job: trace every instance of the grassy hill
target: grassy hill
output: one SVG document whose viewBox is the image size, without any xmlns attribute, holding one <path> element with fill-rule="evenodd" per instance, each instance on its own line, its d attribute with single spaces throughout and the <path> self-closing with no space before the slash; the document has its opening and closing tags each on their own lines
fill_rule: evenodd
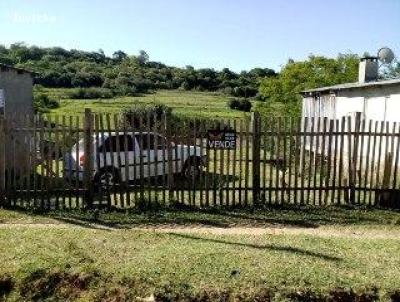
<svg viewBox="0 0 400 302">
<path fill-rule="evenodd" d="M 145 94 L 140 96 L 128 97 L 117 97 L 110 99 L 70 99 L 67 97 L 69 89 L 44 89 L 44 92 L 52 98 L 60 100 L 60 107 L 50 112 L 55 115 L 76 115 L 84 112 L 85 108 L 90 108 L 93 112 L 118 113 L 123 109 L 142 104 L 163 104 L 173 108 L 174 113 L 188 117 L 209 118 L 240 118 L 249 114 L 240 111 L 232 110 L 227 106 L 228 97 L 220 93 L 206 92 L 199 92 L 175 90 L 161 90 L 151 94 Z"/>
</svg>

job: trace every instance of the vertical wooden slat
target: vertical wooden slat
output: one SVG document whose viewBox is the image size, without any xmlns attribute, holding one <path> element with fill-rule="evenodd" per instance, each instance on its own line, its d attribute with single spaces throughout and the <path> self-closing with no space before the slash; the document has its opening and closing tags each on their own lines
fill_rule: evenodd
<svg viewBox="0 0 400 302">
<path fill-rule="evenodd" d="M 243 206 L 242 186 L 243 176 L 243 153 L 244 141 L 243 132 L 244 130 L 243 121 L 242 118 L 239 122 L 239 158 L 238 162 L 239 168 L 239 177 L 238 186 L 239 202 L 240 206 Z"/>
<path fill-rule="evenodd" d="M 286 172 L 285 170 L 288 163 L 287 152 L 287 121 L 286 117 L 282 117 L 282 121 L 283 131 L 282 135 L 283 141 L 282 139 L 283 144 L 282 157 L 282 162 L 280 174 L 280 183 L 281 181 L 280 195 L 281 203 L 285 203 L 286 201 L 286 180 L 285 176 Z"/>
<path fill-rule="evenodd" d="M 302 128 L 301 141 L 300 162 L 300 171 L 298 175 L 297 173 L 296 178 L 300 176 L 300 204 L 305 204 L 306 202 L 305 197 L 306 199 L 305 181 L 306 171 L 306 153 L 307 137 L 308 137 L 306 133 L 308 130 L 309 119 L 308 117 L 304 117 Z"/>
<path fill-rule="evenodd" d="M 336 119 L 333 124 L 334 126 L 334 131 L 333 129 L 334 134 L 333 145 L 334 145 L 333 154 L 333 170 L 330 185 L 332 186 L 330 202 L 331 204 L 335 204 L 336 192 L 337 191 L 336 187 L 337 179 L 338 164 L 339 144 L 338 146 L 339 138 L 339 121 L 340 120 Z"/>
<path fill-rule="evenodd" d="M 199 192 L 199 202 L 200 208 L 204 208 L 204 194 L 207 190 L 207 188 L 205 188 L 205 184 L 204 180 L 206 176 L 204 178 L 205 170 L 204 172 L 205 167 L 202 168 L 202 173 L 200 174 L 199 185 L 200 185 Z M 200 135 L 199 133 L 200 139 L 200 155 L 203 159 L 204 152 L 205 154 L 204 145 L 205 135 L 206 131 L 205 127 L 204 120 L 201 119 L 199 122 L 199 127 Z M 208 162 L 208 158 L 206 156 L 206 158 Z M 208 165 L 207 163 L 204 164 Z"/>
<path fill-rule="evenodd" d="M 270 205 L 273 201 L 275 203 L 277 199 L 276 194 L 276 190 L 273 188 L 277 186 L 274 182 L 274 166 L 273 161 L 277 162 L 276 159 L 276 136 L 276 128 L 277 120 L 274 116 L 270 121 L 270 133 L 269 162 L 268 160 L 269 168 L 269 201 Z"/>
<path fill-rule="evenodd" d="M 397 142 L 395 144 L 395 153 L 394 168 L 393 187 L 394 189 L 398 189 L 397 188 L 398 170 L 400 150 L 400 123 L 398 124 L 398 128 L 396 128 L 396 132 L 393 134 L 395 137 L 395 142 L 397 139 Z"/>
<path fill-rule="evenodd" d="M 368 203 L 370 206 L 373 202 L 373 196 L 375 196 L 375 189 L 377 188 L 377 184 L 375 183 L 374 182 L 376 170 L 376 148 L 378 137 L 379 123 L 377 120 L 375 123 L 373 139 L 372 155 L 371 166 L 370 185 L 370 191 Z"/>
<path fill-rule="evenodd" d="M 76 202 L 75 200 L 75 205 L 76 209 L 81 207 L 80 202 L 80 191 L 79 193 L 80 185 L 80 181 L 79 177 L 80 173 L 78 172 L 82 169 L 80 169 L 80 158 L 79 154 L 80 150 L 79 151 L 80 131 L 80 117 L 76 115 L 75 124 L 76 133 L 75 137 L 76 141 L 75 142 L 75 159 L 76 157 L 75 166 L 75 188 L 76 192 L 75 196 Z"/>
<path fill-rule="evenodd" d="M 382 164 L 382 157 L 381 159 L 382 152 L 383 142 L 385 138 L 384 133 L 385 135 L 385 123 L 383 120 L 380 124 L 379 140 L 378 149 L 377 165 L 377 169 L 375 173 L 376 177 L 376 188 L 378 192 L 381 187 L 381 183 L 380 175 L 383 169 Z M 376 202 L 376 197 L 375 200 Z"/>
<path fill-rule="evenodd" d="M 345 117 L 342 117 L 341 123 L 340 138 L 340 144 L 339 163 L 339 174 L 338 183 L 340 188 L 338 192 L 338 203 L 342 203 L 341 202 L 342 195 L 344 191 L 343 186 L 344 186 L 343 179 L 343 174 L 344 166 L 343 168 L 344 162 L 344 155 L 345 139 L 346 119 Z"/>
<path fill-rule="evenodd" d="M 260 179 L 261 181 L 260 174 L 260 149 L 261 145 L 260 138 L 261 140 L 260 131 L 260 116 L 258 112 L 253 112 L 252 115 L 252 154 L 252 179 L 253 203 L 256 204 L 260 202 Z"/>
<path fill-rule="evenodd" d="M 96 164 L 96 169 L 94 170 L 99 171 L 101 168 L 101 158 L 102 154 L 105 154 L 105 152 L 100 153 L 100 146 L 104 146 L 104 140 L 100 140 L 100 121 L 101 115 L 99 114 L 95 114 L 94 117 L 94 132 L 95 136 L 94 155 L 94 161 Z M 97 190 L 101 194 L 97 194 L 99 199 L 99 203 L 103 205 L 103 201 L 102 198 L 104 194 L 105 193 L 101 190 L 104 188 L 97 188 Z M 100 185 L 98 184 L 94 184 L 98 186 Z"/>
<path fill-rule="evenodd" d="M 55 181 L 59 181 L 60 174 L 60 170 L 59 161 L 60 161 L 59 154 L 61 149 L 60 146 L 60 132 L 61 132 L 59 116 L 57 115 L 54 120 L 55 124 L 55 129 L 54 127 L 55 133 L 55 151 L 54 149 L 55 155 L 55 177 L 54 175 Z M 60 199 L 59 201 L 61 191 L 58 189 L 59 184 L 56 184 L 57 188 L 55 188 L 55 208 L 58 209 L 60 208 Z"/>
<path fill-rule="evenodd" d="M 6 198 L 6 192 L 5 171 L 6 170 L 5 163 L 5 143 L 1 143 L 0 146 L 0 205 L 2 208 L 5 204 Z M 6 142 L 5 123 L 4 115 L 0 115 L 0 142 Z"/>
<path fill-rule="evenodd" d="M 320 126 L 319 131 L 323 130 L 322 131 L 320 146 L 320 152 L 319 156 L 320 160 L 319 167 L 319 175 L 318 196 L 318 204 L 321 205 L 323 204 L 323 197 L 324 199 L 323 193 L 325 192 L 324 187 L 325 182 L 324 180 L 326 176 L 325 173 L 325 160 L 326 156 L 325 151 L 326 138 L 327 130 L 327 117 L 324 117 L 319 120 L 322 120 L 322 130 Z"/>
<path fill-rule="evenodd" d="M 84 132 L 85 130 L 84 137 L 84 152 L 85 156 L 84 167 L 84 173 L 85 195 L 85 202 L 87 207 L 91 208 L 93 203 L 93 145 L 92 147 L 93 139 L 92 135 L 93 131 L 93 117 L 90 109 L 85 109 Z"/>
<path fill-rule="evenodd" d="M 292 117 L 288 117 L 288 127 L 289 131 L 288 136 L 289 143 L 288 144 L 288 157 L 287 161 L 288 165 L 287 164 L 288 170 L 288 186 L 286 190 L 287 192 L 287 201 L 288 203 L 292 203 L 292 197 L 291 199 L 292 193 L 292 163 L 295 164 L 295 158 L 297 158 L 292 156 L 295 156 L 295 152 L 293 152 L 293 147 L 294 149 L 293 142 L 294 138 L 295 140 L 293 129 L 294 125 Z"/>
<path fill-rule="evenodd" d="M 326 175 L 324 178 L 325 195 L 324 197 L 323 204 L 328 204 L 330 194 L 333 195 L 332 188 L 330 185 L 330 180 L 335 177 L 332 177 L 332 167 L 335 163 L 334 164 L 333 159 L 332 152 L 334 152 L 333 139 L 333 134 L 335 122 L 333 119 L 329 119 L 328 134 L 328 143 L 327 141 L 328 147 L 327 154 Z"/>
<path fill-rule="evenodd" d="M 313 170 L 314 162 L 313 157 L 315 158 L 314 142 L 315 134 L 315 119 L 313 116 L 311 119 L 310 144 L 309 155 L 308 179 L 307 194 L 307 203 L 311 203 L 311 186 L 312 182 L 311 182 L 313 174 L 312 172 Z"/>
<path fill-rule="evenodd" d="M 61 118 L 61 132 L 61 141 L 62 167 L 61 165 L 63 181 L 67 181 L 65 179 L 65 159 L 64 161 L 67 152 L 69 152 L 67 144 L 67 131 L 66 133 L 67 124 L 65 115 L 64 114 Z M 71 191 L 69 185 L 67 184 L 63 186 L 62 201 L 62 209 L 66 209 L 66 195 Z"/>
<path fill-rule="evenodd" d="M 148 111 L 146 117 L 145 117 L 147 122 L 146 127 L 146 133 L 147 131 L 145 138 L 147 141 L 147 145 L 148 147 L 146 151 L 147 163 L 146 167 L 147 171 L 147 199 L 147 203 L 148 205 L 152 203 L 153 202 L 152 197 L 151 175 L 151 155 L 150 151 L 151 147 L 151 142 L 150 138 L 151 130 L 151 115 L 150 111 Z"/>
<path fill-rule="evenodd" d="M 267 166 L 268 168 L 267 160 L 267 156 L 269 152 L 267 152 L 268 148 L 268 141 L 269 137 L 268 130 L 269 132 L 268 118 L 264 118 L 262 121 L 263 128 L 262 132 L 263 142 L 263 151 L 264 149 L 263 156 L 263 183 L 262 187 L 263 197 L 263 202 L 265 203 L 269 203 L 270 197 L 270 192 L 267 188 L 267 176 L 268 178 L 267 171 Z"/>
<path fill-rule="evenodd" d="M 370 154 L 371 150 L 371 143 L 373 135 L 372 128 L 372 120 L 369 120 L 368 124 L 368 128 L 367 145 L 365 155 L 365 165 L 364 174 L 363 172 L 361 178 L 363 181 L 362 185 L 363 187 L 363 203 L 366 204 L 368 203 L 367 199 L 370 194 L 371 194 L 369 190 L 367 190 L 369 183 L 369 168 L 371 160 Z M 368 197 L 367 195 L 368 192 Z"/>
<path fill-rule="evenodd" d="M 118 191 L 119 198 L 116 199 L 115 204 L 122 208 L 124 207 L 124 195 L 122 175 L 122 163 L 121 154 L 122 156 L 121 147 L 121 136 L 122 134 L 118 116 L 119 115 L 115 114 L 113 116 L 113 121 L 114 129 L 116 140 L 116 148 L 112 151 L 116 152 L 116 160 L 117 162 L 115 163 L 117 167 L 116 172 L 115 172 L 119 179 L 118 183 L 116 184 L 116 188 Z"/>
<path fill-rule="evenodd" d="M 210 166 L 211 160 L 210 155 L 211 155 L 208 138 L 208 135 L 206 127 L 204 127 L 205 135 L 207 136 L 206 143 L 205 151 L 206 153 L 206 160 L 207 160 L 206 164 L 204 180 L 205 196 L 205 203 L 206 207 L 209 207 L 210 205 Z M 206 126 L 205 122 L 204 121 L 204 126 Z"/>
<path fill-rule="evenodd" d="M 359 135 L 362 137 L 358 139 L 360 140 L 359 151 L 358 169 L 356 172 L 356 182 L 358 186 L 356 190 L 357 196 L 357 204 L 361 204 L 361 199 L 363 187 L 362 188 L 363 179 L 365 179 L 365 174 L 364 176 L 365 171 L 365 169 L 363 173 L 364 155 L 364 149 L 365 133 L 366 121 L 363 117 L 360 124 Z"/>
<path fill-rule="evenodd" d="M 250 130 L 250 122 L 246 120 L 245 141 L 245 185 L 244 183 L 245 189 L 245 198 L 244 203 L 245 201 L 245 206 L 247 207 L 249 203 L 249 183 L 250 163 L 250 139 L 251 135 Z"/>
</svg>

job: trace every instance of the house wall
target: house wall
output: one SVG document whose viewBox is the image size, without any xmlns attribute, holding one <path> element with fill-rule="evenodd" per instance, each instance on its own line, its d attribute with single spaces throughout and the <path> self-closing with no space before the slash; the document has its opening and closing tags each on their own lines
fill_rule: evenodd
<svg viewBox="0 0 400 302">
<path fill-rule="evenodd" d="M 0 66 L 0 88 L 5 107 L 1 110 L 1 114 L 4 114 L 8 123 L 12 118 L 12 123 L 14 127 L 24 122 L 25 114 L 34 115 L 33 98 L 33 80 L 31 74 L 27 72 L 19 71 L 14 69 Z M 24 134 L 22 132 L 17 134 L 7 135 L 4 143 L 6 147 L 5 150 L 5 157 L 6 169 L 10 169 L 17 161 L 18 165 L 18 171 L 12 171 L 17 174 L 24 174 L 28 170 L 30 154 L 32 153 L 31 136 L 28 132 Z M 12 116 L 17 113 L 17 117 Z"/>
<path fill-rule="evenodd" d="M 5 113 L 6 115 L 14 113 L 27 114 L 34 114 L 33 101 L 33 80 L 31 74 L 26 72 L 22 72 L 12 69 L 7 69 L 1 70 L 0 68 L 0 89 L 3 90 L 4 95 L 5 107 Z"/>
<path fill-rule="evenodd" d="M 339 128 L 333 130 L 341 130 L 341 121 L 342 117 L 351 117 L 353 121 L 352 125 L 346 124 L 345 131 L 354 130 L 354 118 L 357 112 L 361 112 L 362 116 L 365 120 L 365 128 L 360 131 L 369 132 L 370 120 L 372 126 L 371 131 L 382 132 L 382 122 L 384 122 L 383 131 L 393 131 L 394 122 L 398 122 L 395 130 L 398 134 L 400 123 L 400 84 L 377 87 L 369 87 L 349 89 L 338 91 L 334 95 L 330 94 L 323 94 L 317 97 L 305 97 L 303 100 L 303 117 L 314 117 L 314 130 L 317 131 L 318 118 L 327 117 L 339 120 L 338 124 Z M 400 144 L 397 137 L 389 139 L 385 138 L 375 138 L 368 136 L 364 136 L 364 146 L 363 150 L 359 150 L 360 157 L 365 157 L 363 167 L 357 167 L 361 171 L 365 168 L 366 162 L 374 159 L 376 165 L 385 160 L 389 152 L 393 154 L 393 160 L 395 160 L 396 156 L 400 159 L 400 149 L 396 150 Z M 311 151 L 310 138 L 306 138 L 304 142 L 306 150 L 320 154 L 324 153 L 327 154 L 327 150 L 322 150 L 321 146 L 316 146 L 315 141 Z M 344 149 L 344 154 L 348 154 L 350 149 L 354 145 L 354 141 L 349 146 L 349 141 L 345 140 L 342 147 L 339 142 L 331 149 Z M 325 114 L 321 114 L 321 102 L 325 101 L 325 107 L 329 107 L 331 111 L 329 115 Z M 311 130 L 312 124 L 309 119 L 307 130 Z M 318 141 L 322 142 L 322 137 L 320 136 Z M 375 145 L 375 152 L 371 149 Z M 335 106 L 331 105 L 333 99 Z M 398 160 L 398 164 L 400 167 L 400 160 Z M 323 124 L 319 121 L 319 125 Z M 380 152 L 376 149 L 380 148 Z"/>
</svg>

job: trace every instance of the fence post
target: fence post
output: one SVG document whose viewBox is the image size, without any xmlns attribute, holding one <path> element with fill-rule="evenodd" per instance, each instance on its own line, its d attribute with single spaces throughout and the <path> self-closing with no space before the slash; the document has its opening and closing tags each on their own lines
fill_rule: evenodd
<svg viewBox="0 0 400 302">
<path fill-rule="evenodd" d="M 259 204 L 260 200 L 260 154 L 261 140 L 260 131 L 261 125 L 260 116 L 259 112 L 252 112 L 251 118 L 252 126 L 252 133 L 253 139 L 252 154 L 253 186 L 253 199 L 254 205 Z"/>
<path fill-rule="evenodd" d="M 357 172 L 358 149 L 359 143 L 359 136 L 361 121 L 361 113 L 357 111 L 355 118 L 354 139 L 353 144 L 353 148 L 349 168 L 349 182 L 350 196 L 349 200 L 351 204 L 355 204 L 355 187 Z M 349 123 L 349 131 L 351 131 L 351 123 Z M 351 138 L 351 134 L 349 133 L 349 134 Z M 350 144 L 349 147 L 350 149 Z"/>
<path fill-rule="evenodd" d="M 93 163 L 93 117 L 92 113 L 90 109 L 86 108 L 85 110 L 84 123 L 84 154 L 85 158 L 84 163 L 84 187 L 85 191 L 84 200 L 87 207 L 91 208 L 93 203 L 93 168 L 94 170 Z"/>
<path fill-rule="evenodd" d="M 4 116 L 0 115 L 0 207 L 4 207 L 3 206 L 5 202 L 5 150 L 5 121 Z"/>
</svg>

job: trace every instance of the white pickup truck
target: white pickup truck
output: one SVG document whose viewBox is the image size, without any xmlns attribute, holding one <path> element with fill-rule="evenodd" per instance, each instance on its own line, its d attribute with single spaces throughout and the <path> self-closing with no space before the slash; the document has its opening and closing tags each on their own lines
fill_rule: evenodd
<svg viewBox="0 0 400 302">
<path fill-rule="evenodd" d="M 92 157 L 94 170 L 92 174 L 94 181 L 100 185 L 111 185 L 123 181 L 137 180 L 143 178 L 154 177 L 164 175 L 169 173 L 169 167 L 172 166 L 172 173 L 180 173 L 190 179 L 197 179 L 206 161 L 203 150 L 197 146 L 180 145 L 171 143 L 168 148 L 166 138 L 160 134 L 149 132 L 130 132 L 126 134 L 114 132 L 110 134 L 93 135 L 92 145 L 93 155 Z M 83 180 L 85 161 L 87 157 L 84 151 L 84 141 L 82 138 L 64 157 L 64 176 L 69 180 Z M 170 165 L 168 159 L 173 160 Z M 168 152 L 172 153 L 170 156 Z"/>
</svg>

